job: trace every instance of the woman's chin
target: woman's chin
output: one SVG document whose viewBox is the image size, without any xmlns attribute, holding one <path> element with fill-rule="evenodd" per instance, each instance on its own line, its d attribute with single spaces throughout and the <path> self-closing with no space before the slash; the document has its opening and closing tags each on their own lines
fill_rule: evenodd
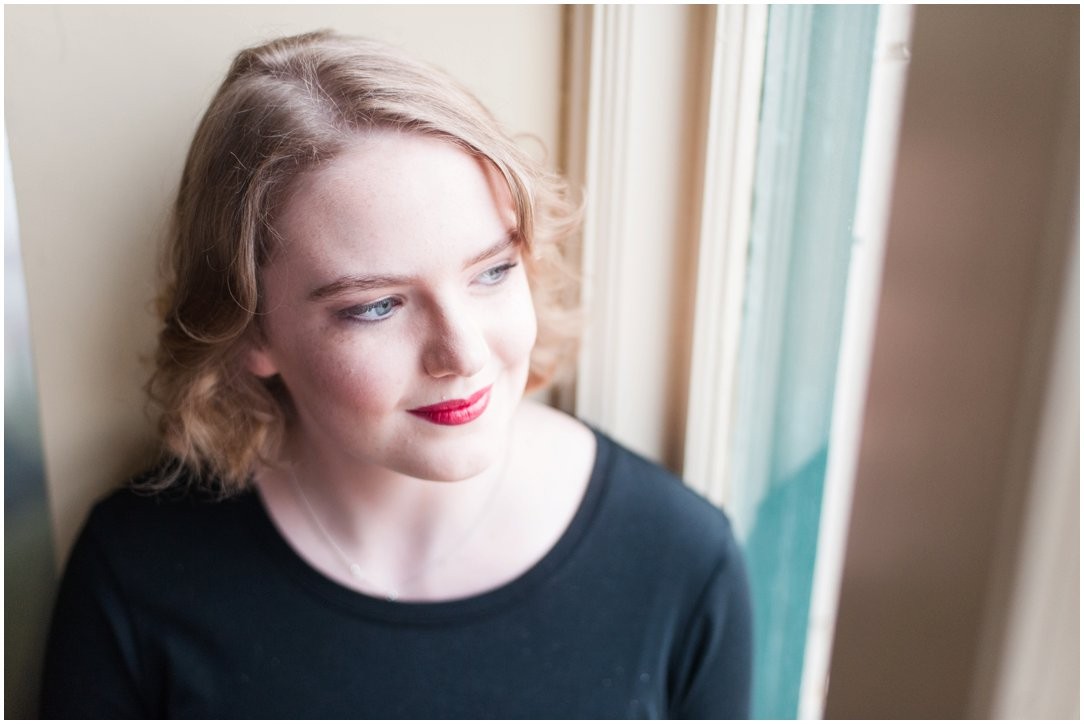
<svg viewBox="0 0 1084 724">
<path fill-rule="evenodd" d="M 497 462 L 497 456 L 493 454 L 483 456 L 457 456 L 455 460 L 415 461 L 417 464 L 410 466 L 412 470 L 403 470 L 406 474 L 419 479 L 442 483 L 456 483 L 476 477 L 491 469 Z"/>
</svg>

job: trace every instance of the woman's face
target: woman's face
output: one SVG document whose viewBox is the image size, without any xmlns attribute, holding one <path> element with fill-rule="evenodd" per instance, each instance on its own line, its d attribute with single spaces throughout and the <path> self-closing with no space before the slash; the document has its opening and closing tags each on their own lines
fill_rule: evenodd
<svg viewBox="0 0 1084 724">
<path fill-rule="evenodd" d="M 514 229 L 514 212 L 508 189 L 492 170 L 447 142 L 424 136 L 379 131 L 362 139 L 327 166 L 300 177 L 275 226 L 284 241 L 262 273 L 264 296 L 263 339 L 249 354 L 249 370 L 260 376 L 280 375 L 296 407 L 299 442 L 326 464 L 375 466 L 430 480 L 460 480 L 480 473 L 502 457 L 513 414 L 524 392 L 537 323 Z"/>
</svg>

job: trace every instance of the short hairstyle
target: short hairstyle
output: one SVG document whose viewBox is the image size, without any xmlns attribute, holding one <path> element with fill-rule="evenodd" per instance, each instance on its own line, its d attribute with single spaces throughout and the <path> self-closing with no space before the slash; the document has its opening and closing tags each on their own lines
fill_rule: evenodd
<svg viewBox="0 0 1084 724">
<path fill-rule="evenodd" d="M 273 224 L 298 175 L 328 163 L 349 146 L 359 132 L 380 128 L 441 138 L 490 165 L 508 186 L 513 201 L 518 240 L 525 248 L 524 261 L 538 318 L 538 338 L 531 356 L 528 390 L 546 385 L 573 347 L 576 337 L 570 278 L 564 266 L 562 245 L 577 228 L 579 216 L 563 180 L 519 148 L 477 98 L 444 72 L 413 59 L 385 43 L 322 31 L 277 39 L 239 52 L 199 125 L 187 157 L 174 208 L 163 263 L 158 309 L 162 322 L 153 374 L 146 391 L 160 409 L 159 430 L 163 451 L 170 462 L 150 488 L 165 488 L 183 479 L 226 496 L 243 490 L 257 463 L 271 458 L 281 441 L 292 405 L 279 379 L 261 380 L 245 368 L 243 356 L 260 333 L 261 287 L 259 272 L 272 256 L 278 238 Z"/>
</svg>

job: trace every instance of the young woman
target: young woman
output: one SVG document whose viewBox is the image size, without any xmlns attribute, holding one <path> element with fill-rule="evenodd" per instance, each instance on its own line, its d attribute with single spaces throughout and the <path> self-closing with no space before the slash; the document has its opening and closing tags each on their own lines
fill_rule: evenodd
<svg viewBox="0 0 1084 724">
<path fill-rule="evenodd" d="M 523 397 L 549 380 L 568 341 L 559 247 L 576 223 L 562 184 L 516 148 L 478 101 L 443 74 L 374 42 L 316 33 L 273 41 L 239 54 L 196 133 L 176 200 L 156 372 L 149 389 L 160 408 L 164 463 L 95 507 L 75 547 L 61 587 L 47 657 L 42 711 L 49 717 L 493 718 L 744 717 L 748 712 L 750 620 L 742 561 L 725 517 L 664 471 L 572 418 Z"/>
</svg>

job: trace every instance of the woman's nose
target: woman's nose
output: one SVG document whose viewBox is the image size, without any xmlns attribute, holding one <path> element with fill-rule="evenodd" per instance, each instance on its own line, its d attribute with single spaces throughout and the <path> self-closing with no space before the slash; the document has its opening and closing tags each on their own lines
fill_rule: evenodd
<svg viewBox="0 0 1084 724">
<path fill-rule="evenodd" d="M 467 377 L 473 376 L 483 369 L 488 360 L 490 352 L 480 324 L 467 313 L 442 313 L 439 323 L 435 324 L 423 356 L 423 363 L 426 373 L 434 377 L 442 377 L 452 375 Z"/>
</svg>

